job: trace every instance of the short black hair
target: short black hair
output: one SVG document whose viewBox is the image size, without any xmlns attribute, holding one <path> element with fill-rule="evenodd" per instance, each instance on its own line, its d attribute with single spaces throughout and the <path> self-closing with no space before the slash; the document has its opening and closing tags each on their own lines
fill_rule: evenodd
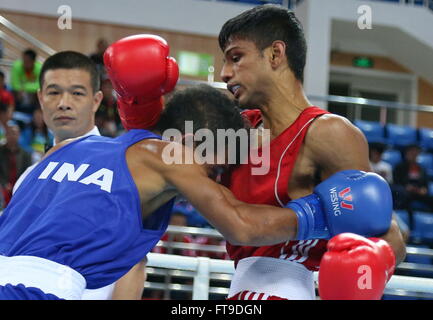
<svg viewBox="0 0 433 320">
<path fill-rule="evenodd" d="M 0 71 L 0 78 L 3 78 L 4 80 L 5 76 L 5 75 L 3 71 L 1 69 Z"/>
<path fill-rule="evenodd" d="M 235 102 L 222 92 L 208 85 L 202 84 L 190 87 L 174 92 L 167 102 L 160 118 L 157 124 L 156 129 L 161 132 L 167 129 L 177 129 L 183 132 L 186 121 L 193 121 L 194 125 L 194 133 L 199 129 L 203 128 L 210 129 L 215 135 L 217 129 L 227 129 L 231 128 L 237 130 L 241 128 L 245 128 L 245 123 L 240 113 L 240 109 L 236 106 Z"/>
<path fill-rule="evenodd" d="M 383 143 L 377 142 L 372 142 L 368 144 L 370 145 L 369 146 L 370 150 L 374 150 L 381 154 L 385 151 L 386 147 L 387 146 Z"/>
<path fill-rule="evenodd" d="M 194 134 L 200 129 L 208 129 L 213 133 L 214 137 L 218 136 L 218 129 L 228 130 L 232 129 L 236 132 L 240 129 L 249 128 L 235 102 L 224 93 L 208 85 L 201 84 L 199 85 L 190 87 L 174 92 L 167 102 L 155 129 L 162 134 L 166 129 L 178 129 L 183 135 L 185 132 L 185 121 L 192 121 Z M 235 141 L 237 145 L 232 147 L 236 148 L 236 161 L 240 159 L 238 140 Z M 215 141 L 214 150 L 218 148 L 217 144 L 224 141 Z"/>
<path fill-rule="evenodd" d="M 23 53 L 23 55 L 25 55 L 31 58 L 32 61 L 35 61 L 37 56 L 37 54 L 35 50 L 31 49 L 26 49 Z"/>
<path fill-rule="evenodd" d="M 87 71 L 90 75 L 91 81 L 91 85 L 94 92 L 98 91 L 100 87 L 100 76 L 96 66 L 94 62 L 90 58 L 83 54 L 78 52 L 72 51 L 63 51 L 55 54 L 46 59 L 41 69 L 39 80 L 40 87 L 42 88 L 43 84 L 44 78 L 45 73 L 50 70 L 61 69 L 81 69 Z"/>
<path fill-rule="evenodd" d="M 294 75 L 299 81 L 303 82 L 303 75 L 306 59 L 307 46 L 302 26 L 293 12 L 281 6 L 269 4 L 265 4 L 248 10 L 229 20 L 224 24 L 219 34 L 219 42 L 220 48 L 224 51 L 230 40 L 237 39 L 248 40 L 254 42 L 257 48 L 261 51 L 272 45 L 273 41 L 282 40 L 286 45 L 286 52 L 288 64 Z"/>
<path fill-rule="evenodd" d="M 410 144 L 406 146 L 404 150 L 406 152 L 410 150 L 414 149 L 418 151 L 422 151 L 422 148 L 417 144 Z"/>
</svg>

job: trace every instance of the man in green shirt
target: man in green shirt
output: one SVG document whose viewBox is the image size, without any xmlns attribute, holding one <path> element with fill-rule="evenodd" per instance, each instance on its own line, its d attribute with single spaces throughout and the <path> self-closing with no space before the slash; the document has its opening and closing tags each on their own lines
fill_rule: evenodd
<svg viewBox="0 0 433 320">
<path fill-rule="evenodd" d="M 34 109 L 38 104 L 36 94 L 39 87 L 39 76 L 42 64 L 36 60 L 37 53 L 31 49 L 26 49 L 22 55 L 22 60 L 17 60 L 13 63 L 11 71 L 11 87 L 16 99 L 16 110 L 28 113 L 32 113 Z"/>
</svg>

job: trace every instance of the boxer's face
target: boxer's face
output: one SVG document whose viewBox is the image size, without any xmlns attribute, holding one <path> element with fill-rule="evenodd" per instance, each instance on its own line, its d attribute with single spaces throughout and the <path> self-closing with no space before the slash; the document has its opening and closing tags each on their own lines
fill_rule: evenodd
<svg viewBox="0 0 433 320">
<path fill-rule="evenodd" d="M 224 51 L 224 64 L 221 73 L 222 80 L 227 83 L 227 89 L 235 96 L 233 97 L 238 100 L 240 107 L 247 108 L 259 107 L 266 104 L 268 99 L 267 96 L 270 70 L 268 60 L 264 54 L 257 48 L 254 42 L 247 40 L 234 39 L 230 41 Z"/>
<path fill-rule="evenodd" d="M 94 117 L 98 107 L 102 99 L 102 93 L 99 91 L 95 93 L 92 88 L 90 73 L 82 69 L 53 69 L 46 72 L 44 76 L 42 88 L 38 93 L 38 97 L 42 108 L 44 120 L 48 127 L 54 132 L 56 143 L 66 139 L 78 137 L 85 134 L 94 127 Z"/>
</svg>

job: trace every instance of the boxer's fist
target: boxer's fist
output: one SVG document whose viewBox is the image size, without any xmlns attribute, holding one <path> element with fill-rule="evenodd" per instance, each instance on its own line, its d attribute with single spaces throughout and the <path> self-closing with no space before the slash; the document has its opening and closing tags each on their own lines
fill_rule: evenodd
<svg viewBox="0 0 433 320">
<path fill-rule="evenodd" d="M 163 103 L 162 96 L 167 93 L 173 90 L 177 82 L 179 75 L 179 71 L 178 66 L 175 60 L 169 56 L 169 47 L 167 43 L 163 38 L 153 35 L 142 34 L 124 38 L 114 43 L 108 47 L 104 54 L 104 63 L 108 74 L 115 90 L 118 95 L 118 108 L 120 117 L 123 125 L 127 130 L 136 128 L 141 129 L 151 128 L 158 120 L 162 109 Z"/>
<path fill-rule="evenodd" d="M 322 300 L 379 300 L 382 296 L 387 282 L 392 274 L 395 264 L 395 258 L 392 249 L 384 240 L 378 239 L 368 239 L 361 236 L 349 233 L 343 233 L 332 238 L 327 245 L 328 250 L 322 258 L 319 271 L 319 294 Z"/>
<path fill-rule="evenodd" d="M 355 170 L 348 170 L 338 172 L 315 187 L 314 194 L 290 201 L 285 207 L 292 209 L 298 216 L 298 231 L 296 239 L 300 240 L 317 238 L 328 239 L 343 232 L 350 232 L 366 236 L 375 236 L 385 233 L 390 227 L 392 215 L 392 196 L 388 183 L 381 177 L 374 173 Z"/>
</svg>

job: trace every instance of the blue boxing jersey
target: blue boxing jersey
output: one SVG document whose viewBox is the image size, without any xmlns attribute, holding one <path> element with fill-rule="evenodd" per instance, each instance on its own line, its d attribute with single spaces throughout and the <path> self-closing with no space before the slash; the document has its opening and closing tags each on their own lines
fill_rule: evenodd
<svg viewBox="0 0 433 320">
<path fill-rule="evenodd" d="M 132 130 L 116 138 L 93 136 L 81 138 L 66 145 L 44 158 L 25 179 L 0 218 L 0 254 L 7 256 L 35 256 L 47 259 L 69 266 L 83 275 L 90 289 L 103 287 L 116 281 L 144 257 L 157 243 L 166 230 L 172 209 L 173 199 L 162 206 L 143 221 L 139 193 L 128 168 L 125 155 L 127 148 L 140 140 L 161 137 L 145 130 Z"/>
</svg>

